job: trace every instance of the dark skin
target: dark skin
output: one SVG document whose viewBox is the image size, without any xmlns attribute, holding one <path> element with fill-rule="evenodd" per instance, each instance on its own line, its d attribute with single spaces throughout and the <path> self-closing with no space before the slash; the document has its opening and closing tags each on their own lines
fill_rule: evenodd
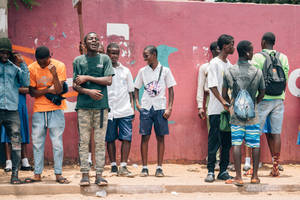
<svg viewBox="0 0 300 200">
<path fill-rule="evenodd" d="M 234 164 L 236 172 L 235 180 L 240 181 L 242 180 L 241 171 L 241 162 L 242 158 L 241 149 L 241 145 L 234 145 L 233 148 L 233 150 Z M 260 149 L 259 147 L 257 148 L 252 148 L 253 166 L 253 170 L 252 179 L 258 179 L 258 170 L 260 154 Z M 247 52 L 245 57 L 239 57 L 239 61 L 248 61 L 252 59 L 253 55 L 253 49 L 252 44 L 249 52 Z M 222 93 L 223 99 L 224 99 L 229 103 L 233 101 L 233 100 L 230 99 L 228 93 L 228 88 L 224 88 L 223 86 Z M 265 90 L 258 90 L 259 93 L 256 99 L 256 103 L 258 104 L 263 98 Z"/>
<path fill-rule="evenodd" d="M 82 84 L 89 81 L 95 83 L 99 85 L 111 85 L 112 81 L 112 76 L 99 77 L 95 77 L 87 75 L 77 75 L 76 79 L 73 82 L 73 89 L 79 93 L 89 95 L 92 99 L 96 100 L 100 100 L 104 97 L 100 90 L 94 89 L 90 89 L 82 87 L 81 84 Z M 90 57 L 94 57 L 98 55 L 99 47 L 100 44 L 98 35 L 94 33 L 90 33 L 87 37 L 84 44 L 87 52 L 86 56 Z M 82 173 L 82 178 L 88 178 L 90 174 L 86 173 Z M 96 179 L 100 178 L 102 174 L 96 174 Z"/>
<path fill-rule="evenodd" d="M 99 77 L 95 77 L 87 75 L 77 75 L 77 76 L 73 83 L 73 89 L 79 93 L 89 95 L 92 99 L 97 100 L 101 100 L 103 96 L 103 95 L 100 90 L 83 88 L 81 85 L 82 84 L 89 81 L 101 85 L 111 85 L 112 81 L 112 76 Z M 89 34 L 85 42 L 85 46 L 87 51 L 87 56 L 89 57 L 93 57 L 97 56 L 99 47 L 99 38 L 97 34 L 93 33 L 92 33 L 90 34 Z"/>
<path fill-rule="evenodd" d="M 120 50 L 121 49 L 113 47 L 108 49 L 107 50 L 107 54 L 110 58 L 112 62 L 113 67 L 115 68 L 119 66 L 119 61 L 118 63 L 119 58 Z M 127 162 L 128 160 L 129 155 L 131 146 L 131 141 L 122 140 L 121 151 L 121 162 Z M 107 142 L 107 149 L 110 161 L 111 162 L 116 162 L 116 150 L 115 141 L 111 142 Z M 130 102 L 133 110 L 134 110 L 134 97 L 132 92 L 129 93 L 130 98 Z"/>
<path fill-rule="evenodd" d="M 198 116 L 201 117 L 199 118 L 204 120 L 206 117 L 206 105 L 205 107 L 206 103 L 207 97 L 209 94 L 208 92 L 204 92 L 204 99 L 203 103 L 202 108 L 198 108 Z M 213 58 L 217 57 L 218 56 L 220 52 L 219 47 L 217 47 L 217 48 L 211 51 Z"/>
<path fill-rule="evenodd" d="M 265 134 L 268 144 L 270 152 L 272 157 L 276 154 L 281 152 L 281 134 L 277 134 L 267 133 L 269 134 Z M 261 48 L 264 49 L 273 50 L 273 44 L 269 44 L 267 41 L 263 40 L 261 42 Z"/>
<path fill-rule="evenodd" d="M 144 165 L 145 167 L 147 165 L 148 155 L 148 144 L 150 137 L 150 135 L 142 135 L 141 142 L 141 147 L 140 145 L 143 166 Z M 160 136 L 156 135 L 157 145 L 157 160 L 158 166 L 162 166 L 163 159 L 165 146 L 164 140 L 164 136 Z M 154 70 L 155 70 L 158 65 L 157 55 L 155 53 L 151 54 L 149 50 L 145 49 L 143 53 L 144 61 L 146 61 L 149 66 Z M 167 119 L 170 117 L 172 110 L 173 103 L 174 97 L 174 92 L 173 87 L 169 87 L 168 90 L 169 96 L 168 107 L 165 111 L 163 115 L 164 118 Z M 139 89 L 135 88 L 134 95 L 136 97 L 135 100 L 136 106 L 139 111 L 140 111 L 141 107 L 139 103 L 138 97 L 139 95 Z"/>
</svg>

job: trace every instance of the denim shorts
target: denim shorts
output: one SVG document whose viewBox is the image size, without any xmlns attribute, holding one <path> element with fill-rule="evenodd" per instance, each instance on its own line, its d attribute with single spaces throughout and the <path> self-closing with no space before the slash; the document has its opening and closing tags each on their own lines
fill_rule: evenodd
<svg viewBox="0 0 300 200">
<path fill-rule="evenodd" d="M 105 141 L 108 142 L 112 142 L 116 140 L 117 139 L 121 140 L 130 141 L 132 140 L 132 121 L 134 116 L 132 115 L 127 117 L 112 119 L 114 120 L 108 120 L 108 123 L 107 128 Z"/>
<path fill-rule="evenodd" d="M 232 145 L 235 146 L 242 145 L 243 140 L 245 139 L 245 145 L 251 148 L 259 148 L 260 146 L 260 124 L 248 125 L 244 126 L 236 125 L 231 124 L 231 131 Z"/>
<path fill-rule="evenodd" d="M 154 108 L 152 106 L 150 110 L 142 109 L 144 108 L 140 109 L 140 130 L 139 130 L 141 135 L 151 135 L 152 126 L 154 123 L 154 128 L 156 135 L 160 136 L 169 134 L 168 124 L 168 120 L 163 117 L 165 110 L 154 110 Z"/>
<path fill-rule="evenodd" d="M 272 134 L 281 134 L 282 128 L 283 117 L 284 111 L 284 107 L 283 100 L 281 99 L 278 99 L 274 100 L 265 100 L 261 101 L 258 105 L 259 116 L 260 124 L 260 128 L 262 132 L 267 118 L 268 116 L 270 120 L 270 130 Z"/>
</svg>

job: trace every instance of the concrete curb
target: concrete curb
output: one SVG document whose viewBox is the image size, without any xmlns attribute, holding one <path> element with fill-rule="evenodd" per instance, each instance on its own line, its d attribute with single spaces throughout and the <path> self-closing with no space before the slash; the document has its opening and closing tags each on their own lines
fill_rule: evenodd
<svg viewBox="0 0 300 200">
<path fill-rule="evenodd" d="M 122 185 L 112 184 L 106 187 L 102 187 L 92 184 L 90 186 L 82 187 L 72 184 L 68 185 L 48 184 L 33 184 L 15 185 L 5 184 L 0 186 L 0 195 L 45 195 L 68 194 L 81 194 L 90 196 L 94 196 L 97 192 L 101 190 L 105 190 L 109 194 L 130 194 L 153 193 L 169 193 L 173 192 L 182 193 L 205 192 L 205 193 L 220 192 L 226 192 L 231 193 L 235 192 L 244 193 L 273 192 L 293 192 L 300 191 L 300 184 L 296 185 L 280 185 L 258 184 L 257 185 L 251 184 L 246 184 L 242 187 L 238 187 L 233 185 L 171 185 Z"/>
</svg>

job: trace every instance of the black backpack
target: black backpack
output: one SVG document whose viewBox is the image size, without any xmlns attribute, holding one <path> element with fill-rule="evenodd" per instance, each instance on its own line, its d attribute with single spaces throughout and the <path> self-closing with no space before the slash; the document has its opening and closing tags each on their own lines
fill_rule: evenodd
<svg viewBox="0 0 300 200">
<path fill-rule="evenodd" d="M 284 73 L 282 65 L 279 59 L 280 53 L 276 52 L 274 57 L 274 54 L 269 54 L 265 52 L 261 52 L 261 53 L 266 59 L 262 70 L 266 87 L 265 94 L 273 96 L 277 96 L 282 94 L 285 90 L 286 86 L 286 80 L 285 73 Z"/>
</svg>

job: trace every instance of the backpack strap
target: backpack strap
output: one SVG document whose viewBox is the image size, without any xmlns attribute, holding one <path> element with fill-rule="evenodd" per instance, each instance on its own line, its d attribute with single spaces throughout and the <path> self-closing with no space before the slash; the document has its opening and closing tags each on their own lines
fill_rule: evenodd
<svg viewBox="0 0 300 200">
<path fill-rule="evenodd" d="M 256 76 L 258 72 L 258 71 L 257 67 L 256 70 L 255 74 L 249 84 L 247 88 L 248 90 L 249 86 L 251 86 L 252 84 L 252 83 Z"/>
<path fill-rule="evenodd" d="M 157 82 L 159 82 L 159 80 L 160 80 L 163 69 L 163 66 L 161 64 L 161 68 L 159 74 L 158 81 Z"/>
</svg>

